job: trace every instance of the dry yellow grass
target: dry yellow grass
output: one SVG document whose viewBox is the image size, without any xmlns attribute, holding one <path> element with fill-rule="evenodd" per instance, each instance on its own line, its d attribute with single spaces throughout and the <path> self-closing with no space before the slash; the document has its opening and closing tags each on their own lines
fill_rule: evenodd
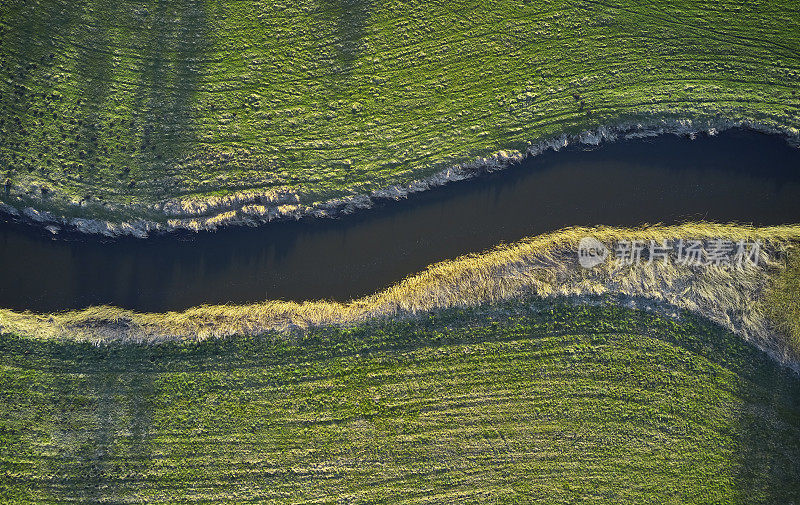
<svg viewBox="0 0 800 505">
<path fill-rule="evenodd" d="M 107 306 L 46 315 L 0 310 L 0 330 L 34 338 L 45 339 L 66 338 L 98 342 L 113 340 L 152 342 L 176 339 L 198 340 L 239 335 L 256 335 L 272 330 L 281 331 L 333 324 L 351 324 L 382 317 L 403 317 L 427 311 L 457 306 L 468 307 L 526 296 L 574 296 L 608 294 L 647 298 L 699 313 L 732 330 L 782 359 L 792 357 L 784 339 L 775 339 L 776 327 L 765 314 L 765 295 L 775 274 L 784 271 L 786 252 L 800 242 L 800 226 L 757 227 L 700 222 L 671 226 L 655 225 L 629 229 L 608 227 L 576 227 L 533 237 L 480 254 L 474 254 L 435 264 L 381 292 L 345 303 L 322 301 L 305 302 L 273 301 L 243 305 L 200 306 L 182 312 L 140 313 Z M 761 240 L 767 245 L 762 251 L 760 267 L 747 269 L 696 268 L 660 263 L 619 266 L 611 261 L 588 271 L 578 265 L 576 251 L 579 240 L 588 234 L 609 245 L 618 240 L 708 239 L 715 238 Z"/>
</svg>

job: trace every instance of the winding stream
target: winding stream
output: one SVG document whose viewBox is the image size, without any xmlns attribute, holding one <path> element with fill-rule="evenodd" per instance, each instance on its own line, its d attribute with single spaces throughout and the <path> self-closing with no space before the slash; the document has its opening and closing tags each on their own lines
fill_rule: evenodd
<svg viewBox="0 0 800 505">
<path fill-rule="evenodd" d="M 10 222 L 0 223 L 0 306 L 19 310 L 56 311 L 106 303 L 142 311 L 177 310 L 200 304 L 252 302 L 267 299 L 347 299 L 375 292 L 435 262 L 571 225 L 600 224 L 630 226 L 646 223 L 675 223 L 692 219 L 771 225 L 800 222 L 800 152 L 781 138 L 735 129 L 713 137 L 701 136 L 694 140 L 673 136 L 622 141 L 594 148 L 574 147 L 534 157 L 508 170 L 411 196 L 407 201 L 386 202 L 373 209 L 338 220 L 306 220 L 274 223 L 257 229 L 237 228 L 211 233 L 170 235 L 143 240 L 130 238 L 112 240 L 73 235 L 50 237 L 46 232 Z"/>
</svg>

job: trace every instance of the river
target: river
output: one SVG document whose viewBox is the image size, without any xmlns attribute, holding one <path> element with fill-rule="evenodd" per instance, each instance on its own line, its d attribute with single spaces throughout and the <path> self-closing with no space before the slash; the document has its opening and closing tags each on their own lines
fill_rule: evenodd
<svg viewBox="0 0 800 505">
<path fill-rule="evenodd" d="M 375 292 L 435 262 L 572 225 L 610 225 L 629 226 L 658 222 L 667 224 L 700 219 L 717 221 L 772 225 L 800 222 L 800 151 L 778 137 L 742 130 L 731 130 L 715 136 L 700 135 L 695 140 L 674 136 L 620 141 L 591 148 L 576 146 L 534 157 L 504 171 L 448 185 L 398 201 L 388 201 L 354 215 L 338 219 L 306 219 L 295 222 L 274 222 L 259 228 L 234 228 L 215 232 L 183 233 L 144 239 L 108 239 L 69 233 L 52 237 L 43 230 L 7 221 L 0 224 L 0 307 L 46 312 L 109 304 L 141 311 L 178 310 L 201 304 L 242 303 L 272 299 L 299 300 L 325 299 L 344 300 Z"/>
</svg>

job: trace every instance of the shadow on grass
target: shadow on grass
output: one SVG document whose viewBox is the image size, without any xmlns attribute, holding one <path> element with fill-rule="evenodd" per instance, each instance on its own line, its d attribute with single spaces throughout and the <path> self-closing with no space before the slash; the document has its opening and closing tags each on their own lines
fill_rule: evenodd
<svg viewBox="0 0 800 505">
<path fill-rule="evenodd" d="M 133 107 L 132 136 L 139 139 L 136 156 L 140 169 L 158 175 L 170 170 L 171 163 L 179 160 L 188 153 L 197 138 L 194 111 L 194 95 L 198 89 L 203 55 L 211 39 L 205 6 L 197 0 L 158 0 L 143 3 L 142 7 L 135 10 L 137 21 L 148 27 L 134 37 L 135 45 L 139 48 L 142 64 L 134 94 Z M 131 174 L 138 180 L 142 180 L 141 174 Z"/>
<path fill-rule="evenodd" d="M 155 392 L 152 374 L 121 374 L 100 368 L 84 374 L 53 374 L 50 378 L 50 398 L 42 407 L 50 407 L 42 413 L 39 429 L 47 430 L 55 450 L 54 457 L 41 459 L 45 464 L 40 474 L 55 476 L 46 490 L 56 502 L 64 500 L 85 503 L 101 503 L 112 489 L 114 494 L 135 494 L 135 480 L 119 477 L 127 475 L 145 475 L 152 460 L 152 416 L 155 411 L 153 403 Z"/>
<path fill-rule="evenodd" d="M 372 0 L 320 0 L 320 9 L 324 20 L 330 20 L 333 24 L 334 38 L 337 44 L 336 51 L 339 61 L 347 72 L 361 52 L 362 43 L 366 33 L 367 24 L 372 10 Z"/>
<path fill-rule="evenodd" d="M 66 5 L 56 1 L 35 3 L 24 0 L 11 0 L 0 4 L 0 165 L 8 169 L 6 173 L 13 181 L 15 171 L 28 172 L 38 169 L 45 170 L 46 160 L 35 163 L 28 152 L 41 129 L 37 124 L 39 118 L 52 116 L 55 121 L 60 121 L 60 103 L 58 99 L 49 95 L 55 85 L 53 75 L 58 57 L 65 51 L 65 43 L 53 34 L 69 34 L 74 25 L 80 22 L 82 6 L 80 0 L 71 5 Z"/>
<path fill-rule="evenodd" d="M 750 376 L 742 376 L 741 388 L 737 395 L 742 401 L 735 426 L 739 442 L 737 452 L 739 459 L 735 478 L 742 502 L 749 503 L 788 504 L 800 502 L 800 453 L 800 382 L 797 377 L 786 374 L 782 369 L 768 364 L 754 367 Z"/>
<path fill-rule="evenodd" d="M 0 101 L 0 116 L 4 121 L 4 134 L 0 144 L 22 154 L 9 154 L 9 165 L 35 166 L 45 172 L 47 164 L 40 154 L 49 152 L 65 173 L 79 180 L 90 179 L 96 187 L 136 192 L 131 180 L 148 182 L 169 172 L 176 161 L 181 160 L 197 139 L 194 95 L 200 83 L 203 55 L 210 38 L 205 4 L 195 0 L 136 0 L 122 4 L 107 0 L 72 2 L 14 2 L 3 7 L 3 39 L 0 43 L 0 71 L 11 76 L 15 86 Z M 167 190 L 153 183 L 155 192 Z M 62 76 L 57 84 L 52 75 Z M 59 94 L 48 95 L 54 88 Z"/>
</svg>

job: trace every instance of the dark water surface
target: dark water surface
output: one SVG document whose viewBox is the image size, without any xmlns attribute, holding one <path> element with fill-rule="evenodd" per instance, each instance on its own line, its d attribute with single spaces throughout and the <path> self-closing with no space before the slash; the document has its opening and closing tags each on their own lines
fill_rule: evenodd
<svg viewBox="0 0 800 505">
<path fill-rule="evenodd" d="M 675 223 L 693 219 L 772 225 L 800 222 L 800 150 L 790 147 L 783 139 L 747 131 L 729 131 L 714 137 L 702 136 L 694 140 L 673 136 L 617 142 L 589 150 L 579 147 L 544 154 L 503 172 L 450 185 L 338 220 L 311 220 L 269 224 L 258 229 L 239 228 L 210 233 L 174 235 L 146 239 L 105 240 L 74 235 L 51 238 L 42 231 L 11 223 L 0 224 L 0 306 L 19 310 L 54 311 L 106 303 L 142 311 L 177 310 L 204 303 L 251 302 L 269 299 L 309 300 L 322 298 L 343 300 L 375 292 L 435 262 L 571 225 L 636 225 L 644 223 Z"/>
</svg>

